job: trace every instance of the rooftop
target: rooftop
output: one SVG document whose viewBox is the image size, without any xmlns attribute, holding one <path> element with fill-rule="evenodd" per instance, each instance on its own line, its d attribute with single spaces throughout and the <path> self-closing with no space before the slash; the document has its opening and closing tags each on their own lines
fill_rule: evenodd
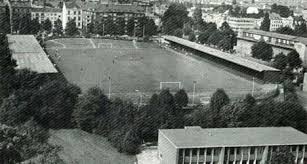
<svg viewBox="0 0 307 164">
<path fill-rule="evenodd" d="M 180 38 L 173 36 L 164 36 L 165 39 L 171 41 L 178 43 L 205 53 L 209 53 L 214 56 L 231 62 L 254 70 L 259 72 L 266 71 L 279 71 L 279 70 L 272 67 L 267 66 L 244 58 L 215 49 L 210 47 L 204 46 L 200 44 L 193 42 Z"/>
<path fill-rule="evenodd" d="M 60 13 L 63 11 L 59 8 L 32 8 L 32 10 L 30 11 L 35 12 L 55 12 Z"/>
<path fill-rule="evenodd" d="M 172 144 L 178 148 L 187 148 L 210 147 L 220 147 L 259 146 L 290 145 L 294 145 L 307 144 L 307 135 L 291 127 L 268 127 L 246 128 L 220 128 L 204 129 L 200 128 L 171 129 L 163 129 L 158 131 L 172 143 Z"/>
<path fill-rule="evenodd" d="M 56 73 L 58 72 L 51 62 L 46 54 L 39 44 L 35 37 L 32 35 L 7 35 L 9 44 L 9 47 L 12 53 L 12 58 L 16 59 L 17 65 L 17 69 L 25 69 L 25 68 L 29 69 L 38 73 Z"/>
<path fill-rule="evenodd" d="M 145 8 L 142 6 L 137 5 L 133 4 L 100 4 L 96 7 L 96 11 L 99 12 L 123 12 L 130 13 L 128 12 L 133 13 L 140 13 L 145 12 Z"/>
<path fill-rule="evenodd" d="M 307 45 L 307 38 L 295 36 L 291 35 L 281 34 L 280 33 L 264 31 L 260 30 L 253 29 L 249 29 L 247 30 L 243 30 L 243 32 L 246 32 L 255 34 L 260 35 L 267 36 L 275 38 L 283 39 L 288 40 L 290 40 L 303 43 L 303 44 Z"/>
</svg>

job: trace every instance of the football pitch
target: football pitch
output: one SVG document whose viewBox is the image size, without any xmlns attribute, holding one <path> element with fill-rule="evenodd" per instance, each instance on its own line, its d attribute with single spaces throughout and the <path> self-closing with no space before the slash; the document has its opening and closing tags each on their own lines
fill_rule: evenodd
<svg viewBox="0 0 307 164">
<path fill-rule="evenodd" d="M 157 45 L 153 43 L 147 43 L 128 41 L 100 39 L 90 39 L 81 38 L 77 39 L 58 39 L 47 42 L 47 49 L 49 54 L 60 70 L 69 81 L 79 86 L 84 91 L 91 87 L 96 86 L 102 87 L 107 95 L 110 88 L 112 95 L 123 95 L 132 93 L 137 94 L 136 91 L 149 95 L 155 92 L 158 93 L 161 87 L 176 90 L 180 87 L 185 89 L 187 92 L 192 93 L 195 81 L 195 91 L 197 95 L 206 95 L 208 96 L 218 88 L 223 88 L 228 94 L 243 94 L 250 93 L 253 87 L 253 83 L 250 79 L 240 76 L 228 70 L 224 67 L 206 60 L 195 57 L 188 56 L 161 48 Z M 255 91 L 261 91 L 262 85 L 256 82 L 254 86 Z M 174 83 L 163 83 L 161 86 L 161 82 L 176 82 Z"/>
</svg>

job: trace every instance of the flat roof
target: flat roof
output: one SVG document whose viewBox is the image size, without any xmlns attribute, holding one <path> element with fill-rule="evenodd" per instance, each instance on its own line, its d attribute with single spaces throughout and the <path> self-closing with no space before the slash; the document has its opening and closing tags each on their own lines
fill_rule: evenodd
<svg viewBox="0 0 307 164">
<path fill-rule="evenodd" d="M 162 135 L 177 148 L 189 148 L 212 147 L 242 147 L 257 146 L 292 145 L 307 145 L 307 135 L 291 127 L 261 127 L 239 128 L 210 128 L 206 129 L 189 127 L 184 129 L 164 129 L 158 130 Z"/>
<path fill-rule="evenodd" d="M 55 73 L 59 72 L 57 70 L 49 59 L 47 55 L 39 44 L 35 37 L 32 35 L 12 35 L 8 34 L 7 37 L 8 37 L 9 47 L 12 53 L 12 58 L 16 60 L 17 64 L 17 69 L 29 69 L 38 73 Z"/>
<path fill-rule="evenodd" d="M 173 36 L 163 36 L 165 39 L 170 41 L 175 42 L 182 45 L 192 48 L 205 53 L 209 53 L 211 55 L 225 60 L 254 70 L 259 72 L 268 71 L 281 71 L 279 70 L 262 64 L 237 56 L 209 47 L 193 42 L 180 38 Z"/>
</svg>

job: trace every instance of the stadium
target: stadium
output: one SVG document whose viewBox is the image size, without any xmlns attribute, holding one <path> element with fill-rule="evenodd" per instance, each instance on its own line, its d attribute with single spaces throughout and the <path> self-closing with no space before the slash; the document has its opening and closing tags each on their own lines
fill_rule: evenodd
<svg viewBox="0 0 307 164">
<path fill-rule="evenodd" d="M 267 91 L 267 84 L 258 83 L 251 79 L 236 73 L 226 67 L 196 56 L 192 57 L 168 49 L 162 48 L 157 44 L 153 43 L 105 39 L 69 38 L 50 40 L 46 42 L 46 48 L 50 56 L 59 69 L 70 82 L 76 84 L 84 91 L 93 86 L 99 86 L 111 97 L 115 96 L 136 99 L 141 96 L 148 98 L 154 93 L 158 93 L 162 88 L 169 88 L 172 92 L 184 87 L 190 96 L 194 91 L 196 98 L 195 102 L 202 98 L 207 98 L 218 88 L 222 88 L 232 97 L 237 97 L 254 91 L 254 94 L 260 94 Z"/>
</svg>

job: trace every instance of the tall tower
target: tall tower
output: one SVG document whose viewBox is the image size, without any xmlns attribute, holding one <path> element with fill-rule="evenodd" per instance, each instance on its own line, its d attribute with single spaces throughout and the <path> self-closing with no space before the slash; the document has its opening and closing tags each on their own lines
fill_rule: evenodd
<svg viewBox="0 0 307 164">
<path fill-rule="evenodd" d="M 62 14 L 62 24 L 63 32 L 65 33 L 66 26 L 68 21 L 67 12 L 67 10 L 65 2 L 63 0 Z"/>
</svg>

